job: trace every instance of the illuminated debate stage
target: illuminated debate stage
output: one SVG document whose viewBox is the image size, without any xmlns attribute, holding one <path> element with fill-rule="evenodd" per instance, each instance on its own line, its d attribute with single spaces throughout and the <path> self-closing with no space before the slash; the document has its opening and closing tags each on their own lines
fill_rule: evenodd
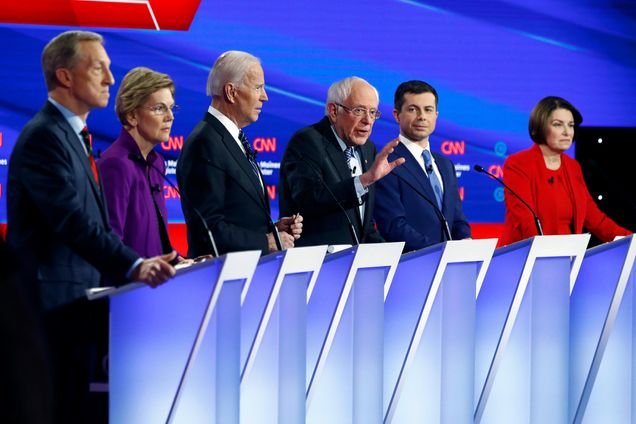
<svg viewBox="0 0 636 424">
<path fill-rule="evenodd" d="M 440 94 L 439 117 L 430 145 L 455 163 L 463 206 L 476 240 L 454 241 L 402 256 L 398 245 L 359 246 L 326 256 L 326 247 L 295 249 L 261 258 L 254 252 L 235 253 L 180 271 L 176 279 L 156 290 L 135 286 L 112 294 L 110 423 L 413 423 L 636 423 L 633 285 L 634 242 L 631 237 L 585 251 L 586 237 L 535 238 L 495 251 L 494 242 L 504 218 L 503 189 L 471 169 L 476 163 L 500 177 L 505 158 L 532 145 L 526 129 L 531 108 L 545 95 L 564 96 L 581 110 L 586 127 L 636 128 L 636 12 L 632 2 L 552 0 L 453 1 L 435 0 L 300 1 L 212 0 L 82 1 L 23 0 L 2 5 L 0 23 L 0 64 L 0 235 L 6 228 L 6 177 L 11 152 L 21 128 L 41 107 L 47 95 L 40 67 L 40 54 L 47 41 L 65 29 L 84 28 L 103 33 L 116 81 L 108 108 L 93 111 L 88 119 L 97 150 L 105 150 L 121 130 L 113 109 L 114 95 L 123 76 L 135 66 L 147 66 L 170 75 L 176 83 L 176 101 L 181 107 L 169 141 L 159 146 L 171 181 L 183 142 L 210 104 L 204 87 L 213 60 L 226 49 L 246 50 L 262 58 L 269 98 L 258 121 L 245 129 L 263 171 L 274 219 L 278 216 L 278 168 L 287 142 L 295 131 L 322 118 L 327 90 L 332 82 L 350 75 L 362 76 L 379 89 L 381 118 L 374 125 L 372 138 L 379 149 L 398 134 L 392 114 L 394 90 L 400 82 L 415 78 L 431 82 Z M 165 184 L 171 240 L 182 254 L 186 254 L 185 227 L 178 194 Z M 621 156 L 631 161 L 628 147 L 607 143 L 612 165 Z"/>
<path fill-rule="evenodd" d="M 403 423 L 426 422 L 453 423 L 567 423 L 632 422 L 635 391 L 634 309 L 633 269 L 636 245 L 632 236 L 585 251 L 589 235 L 535 237 L 495 251 L 494 239 L 452 241 L 401 256 L 402 244 L 362 245 L 326 255 L 326 246 L 294 249 L 260 258 L 258 252 L 233 253 L 180 271 L 174 280 L 156 289 L 135 285 L 111 292 L 111 330 L 110 423 Z"/>
</svg>

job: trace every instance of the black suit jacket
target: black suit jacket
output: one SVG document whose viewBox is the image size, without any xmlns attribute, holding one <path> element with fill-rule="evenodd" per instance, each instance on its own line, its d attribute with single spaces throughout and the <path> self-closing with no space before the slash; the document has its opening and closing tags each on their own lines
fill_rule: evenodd
<svg viewBox="0 0 636 424">
<path fill-rule="evenodd" d="M 133 250 L 125 246 L 111 230 L 101 189 L 95 183 L 88 159 L 79 139 L 58 109 L 47 101 L 45 105 L 23 129 L 12 152 L 9 166 L 7 198 L 8 226 L 7 241 L 20 258 L 23 278 L 39 286 L 40 296 L 45 310 L 64 304 L 85 296 L 85 289 L 99 286 L 103 275 L 114 281 L 125 281 L 125 274 L 139 257 Z"/>
<path fill-rule="evenodd" d="M 207 112 L 185 141 L 177 166 L 177 177 L 181 193 L 181 202 L 187 225 L 187 232 L 189 247 L 189 256 L 194 257 L 213 253 L 210 242 L 200 220 L 194 211 L 194 207 L 201 213 L 213 235 L 220 254 L 233 251 L 258 250 L 268 253 L 268 244 L 266 234 L 271 231 L 269 201 L 247 158 L 234 139 L 217 118 Z"/>
<path fill-rule="evenodd" d="M 374 187 L 370 186 L 367 194 L 362 197 L 365 204 L 365 215 L 360 219 L 358 199 L 350 169 L 348 168 L 344 154 L 333 132 L 328 118 L 324 117 L 320 122 L 302 129 L 294 134 L 288 144 L 281 163 L 279 187 L 279 203 L 281 216 L 289 216 L 295 213 L 300 213 L 304 216 L 302 237 L 294 244 L 298 246 L 304 246 L 328 244 L 354 244 L 355 242 L 344 214 L 334 199 L 325 187 L 327 185 L 344 208 L 355 229 L 361 243 L 379 242 L 383 241 L 379 234 L 375 229 L 372 217 L 374 198 Z M 376 156 L 376 147 L 369 139 L 359 150 L 363 173 L 371 166 Z"/>
<path fill-rule="evenodd" d="M 376 191 L 378 203 L 373 213 L 380 232 L 387 241 L 405 241 L 405 251 L 415 250 L 445 241 L 445 236 L 442 222 L 431 202 L 436 203 L 436 198 L 427 175 L 405 145 L 400 143 L 389 156 L 390 161 L 402 157 L 406 159 L 405 163 L 376 183 Z M 463 212 L 462 203 L 459 196 L 454 165 L 447 157 L 432 152 L 444 185 L 442 212 L 448 223 L 451 237 L 455 240 L 471 237 L 470 227 Z M 422 196 L 426 197 L 430 202 L 425 201 Z"/>
</svg>

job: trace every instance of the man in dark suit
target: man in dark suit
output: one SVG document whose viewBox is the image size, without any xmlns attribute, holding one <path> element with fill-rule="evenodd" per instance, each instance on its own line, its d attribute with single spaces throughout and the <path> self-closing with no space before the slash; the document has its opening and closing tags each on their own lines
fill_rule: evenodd
<svg viewBox="0 0 636 424">
<path fill-rule="evenodd" d="M 373 184 L 402 163 L 403 159 L 396 159 L 389 163 L 386 158 L 398 142 L 390 142 L 376 156 L 376 147 L 369 139 L 374 122 L 381 115 L 378 110 L 379 98 L 377 90 L 366 81 L 357 77 L 349 77 L 333 84 L 329 89 L 325 110 L 326 116 L 319 122 L 296 132 L 289 141 L 281 163 L 279 188 L 281 214 L 301 213 L 305 218 L 302 238 L 296 244 L 300 246 L 327 244 L 353 244 L 379 242 L 383 241 L 373 225 L 374 189 Z"/>
<path fill-rule="evenodd" d="M 175 269 L 168 263 L 176 254 L 146 259 L 141 258 L 111 231 L 89 135 L 85 128 L 87 116 L 92 109 L 107 106 L 110 88 L 114 82 L 108 57 L 99 34 L 81 31 L 70 31 L 59 35 L 48 43 L 42 54 L 42 64 L 49 97 L 43 108 L 24 127 L 17 140 L 9 163 L 7 199 L 8 223 L 7 241 L 19 258 L 22 283 L 30 285 L 37 292 L 44 316 L 44 325 L 52 367 L 55 422 L 66 423 L 87 422 L 86 409 L 88 388 L 96 342 L 94 335 L 102 333 L 97 326 L 108 322 L 104 305 L 88 303 L 84 290 L 99 286 L 105 276 L 116 283 L 135 279 L 156 286 L 175 274 Z"/>
<path fill-rule="evenodd" d="M 452 239 L 461 239 L 470 238 L 471 234 L 470 227 L 464 215 L 458 191 L 454 166 L 450 160 L 430 150 L 429 137 L 435 128 L 438 111 L 438 96 L 436 90 L 425 82 L 415 80 L 400 84 L 396 90 L 393 113 L 400 126 L 399 144 L 392 155 L 406 158 L 406 164 L 378 183 L 377 188 L 378 203 L 374 214 L 380 232 L 387 241 L 405 241 L 405 251 L 420 249 L 446 240 L 444 216 L 447 222 Z"/>
<path fill-rule="evenodd" d="M 271 221 L 269 201 L 266 188 L 252 148 L 242 129 L 257 120 L 264 102 L 268 100 L 265 89 L 264 74 L 259 59 L 245 52 L 230 51 L 222 54 L 213 65 L 208 78 L 207 94 L 213 97 L 207 112 L 185 141 L 177 166 L 177 177 L 181 192 L 181 201 L 187 225 L 189 256 L 193 257 L 213 253 L 212 244 L 198 214 L 204 219 L 213 236 L 220 254 L 228 252 L 246 250 L 261 250 L 264 254 L 278 250 L 274 232 L 279 231 L 282 248 L 293 247 L 302 230 L 302 216 L 284 217 L 275 224 Z"/>
</svg>

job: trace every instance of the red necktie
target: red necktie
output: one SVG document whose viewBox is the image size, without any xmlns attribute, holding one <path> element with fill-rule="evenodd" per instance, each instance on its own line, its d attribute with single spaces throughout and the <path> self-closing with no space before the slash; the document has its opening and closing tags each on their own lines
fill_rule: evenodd
<svg viewBox="0 0 636 424">
<path fill-rule="evenodd" d="M 85 145 L 88 152 L 88 157 L 91 167 L 95 182 L 96 182 L 99 187 L 99 176 L 92 148 L 92 137 L 88 130 L 89 129 L 85 126 L 80 133 Z"/>
</svg>

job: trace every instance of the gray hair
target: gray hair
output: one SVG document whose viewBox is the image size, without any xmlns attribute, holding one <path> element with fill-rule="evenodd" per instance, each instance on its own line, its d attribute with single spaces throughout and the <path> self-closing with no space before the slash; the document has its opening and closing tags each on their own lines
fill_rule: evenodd
<svg viewBox="0 0 636 424">
<path fill-rule="evenodd" d="M 42 67 L 46 84 L 48 91 L 55 89 L 58 85 L 56 74 L 57 69 L 62 68 L 72 69 L 81 58 L 78 49 L 78 43 L 85 41 L 92 41 L 104 43 L 103 37 L 99 34 L 94 32 L 73 30 L 65 32 L 58 35 L 47 44 L 44 49 L 41 58 Z"/>
<path fill-rule="evenodd" d="M 231 82 L 237 84 L 241 83 L 245 75 L 254 64 L 261 64 L 260 59 L 246 52 L 240 51 L 228 51 L 221 54 L 214 64 L 209 74 L 205 93 L 209 96 L 221 96 L 223 93 L 223 88 L 226 83 Z"/>
<path fill-rule="evenodd" d="M 329 103 L 344 103 L 351 93 L 353 85 L 358 82 L 362 82 L 367 84 L 374 90 L 379 103 L 379 94 L 376 88 L 371 85 L 368 81 L 356 76 L 351 76 L 335 82 L 329 87 L 325 108 L 325 115 L 329 115 L 328 106 Z"/>
</svg>

